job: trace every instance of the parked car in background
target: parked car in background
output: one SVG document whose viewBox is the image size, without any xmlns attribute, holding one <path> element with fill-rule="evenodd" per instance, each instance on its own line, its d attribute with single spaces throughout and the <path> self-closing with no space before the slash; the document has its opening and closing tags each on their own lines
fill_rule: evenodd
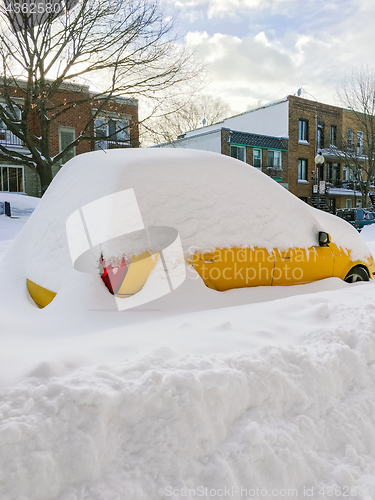
<svg viewBox="0 0 375 500">
<path fill-rule="evenodd" d="M 359 208 L 353 208 L 351 209 L 341 209 L 337 210 L 336 215 L 341 218 L 345 220 L 355 227 L 360 232 L 364 226 L 375 223 L 375 213 Z"/>
</svg>

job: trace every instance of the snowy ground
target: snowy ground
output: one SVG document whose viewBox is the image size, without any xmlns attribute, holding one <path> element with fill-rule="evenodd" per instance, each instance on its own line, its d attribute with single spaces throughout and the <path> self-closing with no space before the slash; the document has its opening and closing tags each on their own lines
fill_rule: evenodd
<svg viewBox="0 0 375 500">
<path fill-rule="evenodd" d="M 0 257 L 8 249 L 18 233 L 22 228 L 29 217 L 37 205 L 39 199 L 10 193 L 1 193 L 0 202 L 8 201 L 11 205 L 12 214 L 11 212 L 12 219 L 4 215 L 0 215 L 1 226 L 0 241 Z"/>
<path fill-rule="evenodd" d="M 175 293 L 126 313 L 107 309 L 88 310 L 79 316 L 56 317 L 52 305 L 27 317 L 17 317 L 17 311 L 2 307 L 0 330 L 0 500 L 159 500 L 169 498 L 231 498 L 235 499 L 328 498 L 374 499 L 375 491 L 375 283 L 346 284 L 335 278 L 303 286 L 234 290 L 222 293 L 211 291 L 192 275 Z M 19 220 L 0 216 L 0 256 L 12 251 L 10 244 L 26 220 L 37 200 L 13 196 L 10 201 Z M 362 233 L 375 253 L 375 226 Z"/>
</svg>

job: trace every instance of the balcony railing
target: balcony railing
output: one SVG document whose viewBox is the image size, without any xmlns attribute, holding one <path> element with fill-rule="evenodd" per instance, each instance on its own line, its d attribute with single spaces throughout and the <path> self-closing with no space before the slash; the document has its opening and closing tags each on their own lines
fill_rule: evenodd
<svg viewBox="0 0 375 500">
<path fill-rule="evenodd" d="M 107 141 L 103 140 L 105 141 L 95 141 L 95 150 L 106 149 L 127 148 L 131 147 L 130 146 L 130 140 L 120 141 L 119 140 L 115 141 L 111 140 L 112 141 Z"/>
<path fill-rule="evenodd" d="M 10 131 L 7 129 L 1 128 L 0 131 L 0 144 L 7 146 L 10 146 L 23 147 L 24 145 L 23 141 L 16 136 Z"/>
<path fill-rule="evenodd" d="M 359 183 L 352 180 L 333 180 L 329 181 L 326 181 L 326 187 L 329 188 L 338 188 L 352 190 L 357 189 L 355 190 L 360 190 L 360 186 Z"/>
<path fill-rule="evenodd" d="M 268 165 L 264 166 L 266 169 L 271 170 L 276 170 L 281 171 L 282 169 L 283 168 L 279 165 L 273 164 L 275 165 Z"/>
</svg>

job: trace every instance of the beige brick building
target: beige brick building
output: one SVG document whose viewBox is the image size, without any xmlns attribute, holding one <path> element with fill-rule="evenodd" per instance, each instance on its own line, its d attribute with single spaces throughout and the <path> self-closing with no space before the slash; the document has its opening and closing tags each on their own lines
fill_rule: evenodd
<svg viewBox="0 0 375 500">
<path fill-rule="evenodd" d="M 354 113 L 339 107 L 325 104 L 295 96 L 288 96 L 280 100 L 226 119 L 219 123 L 187 132 L 178 137 L 174 142 L 161 144 L 156 147 L 179 147 L 208 150 L 235 157 L 261 170 L 286 188 L 292 193 L 306 202 L 315 206 L 319 203 L 320 207 L 334 212 L 338 208 L 359 206 L 361 202 L 361 193 L 353 178 L 351 166 L 341 151 L 344 142 L 346 147 L 351 143 L 353 150 L 360 149 L 363 144 L 363 133 L 357 125 Z M 324 164 L 316 168 L 314 160 L 319 150 L 324 155 Z"/>
<path fill-rule="evenodd" d="M 93 95 L 87 86 L 83 86 L 72 84 L 63 84 L 60 89 L 52 99 L 52 104 L 59 104 L 70 103 L 75 100 L 85 101 L 75 106 L 52 122 L 50 138 L 51 155 L 55 156 L 80 135 L 88 122 L 93 120 L 86 135 L 99 138 L 111 136 L 111 140 L 84 140 L 77 145 L 60 164 L 53 166 L 53 175 L 73 156 L 98 149 L 108 149 L 122 147 L 139 147 L 138 116 L 138 103 L 137 99 L 115 98 L 106 103 L 98 116 L 93 119 L 95 112 L 95 99 L 90 99 Z M 0 160 L 0 191 L 24 193 L 33 196 L 41 196 L 39 176 L 27 166 L 12 165 L 8 162 Z M 0 119 L 0 143 L 13 151 L 27 152 L 22 141 L 8 130 Z M 37 136 L 41 136 L 41 132 L 38 128 L 38 121 L 31 116 L 28 125 L 29 130 Z M 23 97 L 19 90 L 14 91 L 19 93 L 19 108 L 22 109 Z M 5 105 L 0 99 L 0 105 Z"/>
</svg>

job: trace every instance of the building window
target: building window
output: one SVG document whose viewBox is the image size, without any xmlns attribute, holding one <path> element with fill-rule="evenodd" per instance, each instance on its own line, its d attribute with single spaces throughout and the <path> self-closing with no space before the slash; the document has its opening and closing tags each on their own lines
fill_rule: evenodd
<svg viewBox="0 0 375 500">
<path fill-rule="evenodd" d="M 74 141 L 75 137 L 75 129 L 71 127 L 59 127 L 59 148 L 60 152 L 64 150 L 70 143 Z M 75 147 L 74 147 L 63 155 L 62 160 L 61 158 L 61 163 L 64 164 L 75 156 Z"/>
<path fill-rule="evenodd" d="M 237 159 L 242 161 L 246 161 L 246 156 L 245 149 L 247 148 L 240 146 L 232 146 L 231 144 L 230 149 L 230 156 Z"/>
<path fill-rule="evenodd" d="M 267 158 L 268 168 L 282 169 L 281 168 L 281 151 L 273 150 L 268 150 L 267 153 Z"/>
<path fill-rule="evenodd" d="M 129 121 L 121 118 L 117 119 L 104 117 L 99 117 L 94 120 L 95 130 L 95 137 L 99 139 L 95 143 L 95 149 L 109 149 L 130 146 Z"/>
<path fill-rule="evenodd" d="M 308 120 L 303 119 L 299 119 L 299 141 L 307 142 L 308 140 Z"/>
<path fill-rule="evenodd" d="M 347 148 L 348 150 L 352 150 L 353 148 L 353 130 L 349 129 L 347 129 Z"/>
<path fill-rule="evenodd" d="M 24 192 L 23 185 L 24 185 L 23 178 L 23 167 L 19 167 L 1 166 L 0 169 L 0 191 L 17 192 Z"/>
<path fill-rule="evenodd" d="M 362 155 L 363 151 L 363 133 L 362 131 L 358 131 L 357 134 L 357 154 Z"/>
<path fill-rule="evenodd" d="M 253 149 L 253 166 L 260 169 L 261 167 L 261 150 L 259 149 Z"/>
<path fill-rule="evenodd" d="M 349 181 L 349 167 L 348 165 L 344 165 L 343 168 L 343 179 L 341 180 L 345 181 Z"/>
<path fill-rule="evenodd" d="M 340 172 L 341 166 L 340 168 L 340 163 L 334 163 L 334 168 L 333 172 L 334 178 L 334 182 L 340 181 L 341 177 Z"/>
<path fill-rule="evenodd" d="M 346 208 L 348 209 L 352 208 L 352 199 L 346 199 Z"/>
<path fill-rule="evenodd" d="M 349 168 L 349 178 L 351 181 L 355 181 L 355 176 L 354 174 L 355 170 L 355 166 L 353 165 L 352 164 Z"/>
<path fill-rule="evenodd" d="M 332 162 L 326 162 L 325 169 L 325 180 L 327 183 L 331 183 L 333 179 L 333 169 Z"/>
<path fill-rule="evenodd" d="M 330 145 L 334 145 L 335 147 L 337 140 L 337 129 L 336 125 L 331 125 L 330 128 Z"/>
<path fill-rule="evenodd" d="M 23 146 L 22 140 L 20 139 L 8 129 L 4 121 L 0 117 L 0 144 L 8 146 Z M 4 109 L 3 114 L 8 114 L 14 120 L 21 120 L 21 109 L 16 106 L 13 106 L 13 109 L 4 103 L 0 103 L 0 106 Z"/>
<path fill-rule="evenodd" d="M 299 159 L 298 160 L 298 181 L 307 181 L 308 169 L 308 160 L 306 159 L 301 158 Z"/>
<path fill-rule="evenodd" d="M 3 112 L 4 117 L 8 116 L 13 120 L 21 120 L 21 109 L 14 105 L 12 108 L 4 103 L 0 103 L 4 111 Z M 5 123 L 1 118 L 0 120 L 0 129 L 7 129 L 7 127 Z"/>
<path fill-rule="evenodd" d="M 318 132 L 317 141 L 317 145 L 318 149 L 324 149 L 324 123 L 320 122 L 318 124 L 317 134 Z"/>
</svg>

